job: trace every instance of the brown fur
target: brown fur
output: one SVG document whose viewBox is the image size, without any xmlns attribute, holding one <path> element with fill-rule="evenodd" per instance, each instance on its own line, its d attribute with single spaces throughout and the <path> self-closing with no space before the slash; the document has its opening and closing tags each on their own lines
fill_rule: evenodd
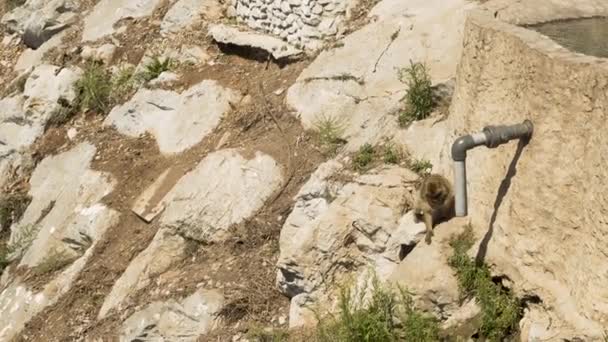
<svg viewBox="0 0 608 342">
<path fill-rule="evenodd" d="M 433 233 L 433 228 L 436 224 L 454 217 L 454 193 L 450 182 L 443 176 L 436 174 L 431 174 L 424 178 L 421 182 L 418 195 L 414 207 L 414 213 L 417 219 L 423 221 L 426 227 L 426 233 L 425 240 L 427 244 L 430 244 Z"/>
</svg>

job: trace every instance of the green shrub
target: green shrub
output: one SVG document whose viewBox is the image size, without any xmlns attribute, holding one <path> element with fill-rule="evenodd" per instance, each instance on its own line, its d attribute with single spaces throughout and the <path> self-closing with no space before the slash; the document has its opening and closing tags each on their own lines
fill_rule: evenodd
<svg viewBox="0 0 608 342">
<path fill-rule="evenodd" d="M 384 148 L 383 159 L 384 162 L 388 164 L 397 164 L 401 161 L 402 155 L 402 153 L 398 146 L 393 143 L 387 143 Z"/>
<path fill-rule="evenodd" d="M 347 142 L 341 137 L 344 132 L 344 128 L 339 119 L 325 116 L 320 116 L 314 123 L 314 127 L 318 134 L 319 141 L 326 154 L 333 155 L 337 153 L 338 149 Z"/>
<path fill-rule="evenodd" d="M 399 115 L 399 122 L 400 126 L 404 127 L 417 120 L 421 120 L 427 118 L 432 111 L 434 104 L 432 95 L 431 80 L 425 65 L 421 63 L 414 63 L 410 60 L 410 67 L 399 70 L 399 79 L 408 86 L 408 91 L 404 99 L 404 109 Z"/>
<path fill-rule="evenodd" d="M 373 160 L 375 155 L 375 149 L 371 144 L 367 143 L 361 146 L 359 150 L 356 154 L 353 159 L 353 164 L 355 169 L 361 171 L 368 169 Z"/>
<path fill-rule="evenodd" d="M 432 316 L 421 313 L 414 308 L 410 293 L 402 289 L 395 291 L 391 288 L 383 285 L 374 277 L 372 281 L 373 287 L 371 294 L 367 300 L 361 295 L 354 298 L 352 291 L 347 287 L 341 288 L 339 295 L 338 314 L 329 316 L 323 319 L 318 318 L 317 337 L 319 342 L 344 342 L 359 341 L 363 342 L 388 341 L 409 341 L 422 342 L 439 340 L 439 328 L 436 319 Z"/>
<path fill-rule="evenodd" d="M 506 289 L 493 281 L 490 270 L 485 264 L 479 265 L 467 255 L 467 251 L 474 245 L 473 229 L 468 225 L 462 234 L 452 239 L 450 244 L 453 249 L 453 254 L 449 260 L 450 266 L 455 269 L 460 291 L 463 297 L 474 296 L 481 309 L 481 321 L 480 332 L 481 336 L 491 341 L 501 341 L 517 330 L 518 324 L 522 316 L 522 310 L 520 301 L 512 296 Z"/>
<path fill-rule="evenodd" d="M 162 73 L 171 69 L 173 63 L 170 58 L 166 58 L 162 61 L 158 56 L 154 56 L 144 67 L 144 71 L 142 71 L 140 76 L 143 80 L 147 82 L 152 80 L 158 77 Z"/>
<path fill-rule="evenodd" d="M 418 159 L 410 162 L 410 169 L 414 172 L 420 175 L 423 175 L 430 174 L 432 170 L 433 166 L 431 162 L 427 160 L 423 159 Z"/>
<path fill-rule="evenodd" d="M 99 63 L 90 62 L 85 67 L 83 74 L 80 79 L 76 82 L 75 87 L 77 96 L 76 101 L 76 107 L 83 111 L 88 111 L 90 110 L 102 114 L 106 114 L 110 109 L 111 101 L 110 97 L 112 90 L 111 74 Z"/>
</svg>

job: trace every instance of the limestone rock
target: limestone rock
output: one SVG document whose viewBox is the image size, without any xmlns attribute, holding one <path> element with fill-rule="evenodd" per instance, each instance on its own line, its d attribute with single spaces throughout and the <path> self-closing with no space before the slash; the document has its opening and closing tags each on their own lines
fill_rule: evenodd
<svg viewBox="0 0 608 342">
<path fill-rule="evenodd" d="M 399 221 L 407 204 L 410 191 L 406 184 L 416 179 L 416 175 L 407 170 L 396 167 L 387 167 L 359 177 L 353 181 L 345 184 L 333 181 L 328 181 L 327 177 L 341 168 L 339 163 L 331 162 L 321 166 L 297 195 L 294 209 L 287 219 L 281 231 L 280 244 L 280 254 L 278 262 L 277 285 L 281 291 L 292 298 L 290 313 L 290 327 L 306 324 L 313 315 L 304 308 L 330 294 L 332 285 L 337 283 L 345 274 L 361 272 L 369 265 L 375 270 L 381 279 L 386 279 L 399 263 L 399 252 L 389 247 L 389 243 L 401 245 L 396 239 L 390 239 L 398 233 Z"/>
<path fill-rule="evenodd" d="M 34 226 L 38 233 L 31 246 L 26 252 L 21 260 L 21 264 L 32 267 L 38 264 L 53 251 L 69 253 L 80 250 L 79 245 L 72 246 L 72 242 L 64 242 L 66 238 L 72 241 L 84 241 L 81 248 L 99 239 L 104 231 L 112 224 L 116 214 L 98 201 L 112 190 L 114 183 L 108 176 L 89 169 L 89 165 L 96 151 L 92 145 L 86 144 L 80 144 L 70 151 L 44 159 L 36 168 L 30 180 L 32 201 L 25 212 L 21 221 L 12 227 L 12 239 L 24 229 Z"/>
<path fill-rule="evenodd" d="M 21 34 L 24 44 L 30 48 L 34 49 L 38 48 L 52 37 L 63 30 L 74 22 L 75 17 L 77 10 L 77 5 L 74 1 L 68 0 L 34 1 L 26 1 L 24 5 L 17 7 L 3 16 L 1 22 L 6 25 L 12 31 Z"/>
<path fill-rule="evenodd" d="M 276 59 L 289 58 L 295 58 L 303 52 L 278 38 L 256 33 L 240 31 L 236 28 L 220 24 L 210 27 L 209 34 L 217 42 L 225 44 L 230 44 L 264 50 L 270 54 Z"/>
<path fill-rule="evenodd" d="M 44 55 L 53 48 L 60 46 L 63 38 L 65 34 L 65 31 L 62 31 L 51 38 L 36 49 L 31 49 L 29 48 L 24 50 L 19 57 L 14 67 L 15 71 L 24 71 L 38 66 L 39 65 L 44 64 L 43 59 Z"/>
<path fill-rule="evenodd" d="M 106 298 L 99 313 L 99 319 L 106 317 L 111 310 L 115 309 L 120 310 L 123 303 L 133 293 L 146 287 L 153 278 L 165 272 L 173 263 L 182 259 L 183 249 L 185 245 L 185 240 L 181 237 L 173 232 L 164 229 L 160 229 L 149 246 L 134 259 L 114 285 L 110 293 Z"/>
<path fill-rule="evenodd" d="M 0 312 L 11 312 L 11 315 L 0 315 L 0 340 L 8 340 L 22 329 L 24 324 L 45 307 L 54 303 L 69 290 L 73 282 L 92 255 L 95 246 L 108 228 L 117 222 L 118 214 L 98 201 L 112 190 L 113 182 L 108 176 L 90 169 L 90 163 L 95 153 L 95 148 L 91 145 L 84 143 L 64 153 L 44 159 L 37 167 L 31 177 L 31 188 L 29 193 L 32 197 L 32 201 L 25 211 L 22 219 L 11 227 L 11 242 L 19 241 L 19 250 L 14 253 L 23 254 L 20 264 L 32 267 L 39 265 L 53 255 L 60 255 L 72 261 L 70 265 L 44 286 L 40 292 L 34 292 L 21 283 L 20 278 L 14 278 L 0 294 Z"/>
<path fill-rule="evenodd" d="M 228 228 L 255 213 L 278 187 L 282 181 L 281 168 L 272 158 L 267 155 L 257 152 L 249 159 L 245 158 L 236 150 L 229 149 L 216 152 L 209 155 L 192 171 L 184 176 L 165 197 L 166 207 L 160 221 L 162 226 L 172 230 L 190 238 L 201 241 L 218 241 L 223 239 Z"/>
<path fill-rule="evenodd" d="M 193 86 L 180 94 L 173 91 L 156 89 L 155 90 L 141 89 L 136 93 L 130 101 L 113 109 L 105 120 L 104 124 L 113 126 L 121 133 L 135 137 L 147 132 L 151 133 L 156 139 L 162 153 L 178 153 L 197 144 L 218 125 L 223 115 L 231 109 L 231 103 L 236 103 L 240 100 L 241 96 L 232 90 L 222 87 L 215 81 L 207 80 Z"/>
<path fill-rule="evenodd" d="M 126 18 L 139 18 L 151 15 L 154 10 L 162 1 L 160 0 L 100 0 L 95 6 L 89 14 L 84 19 L 84 27 L 82 37 L 82 42 L 95 41 L 107 35 L 113 34 L 115 31 L 114 24 L 120 20 Z"/>
<path fill-rule="evenodd" d="M 416 244 L 412 251 L 402 260 L 391 275 L 389 279 L 415 293 L 415 298 L 418 307 L 425 311 L 430 312 L 440 319 L 446 319 L 458 310 L 459 294 L 458 284 L 452 269 L 448 264 L 448 259 L 453 249 L 449 245 L 451 237 L 461 232 L 464 228 L 464 222 L 454 219 L 449 222 L 435 227 L 433 239 L 430 245 L 423 242 Z"/>
<path fill-rule="evenodd" d="M 95 48 L 86 46 L 82 49 L 81 56 L 83 59 L 87 60 L 100 61 L 106 64 L 110 64 L 113 58 L 117 48 L 114 44 L 104 44 L 99 47 Z"/>
<path fill-rule="evenodd" d="M 123 330 L 121 339 L 128 341 L 143 339 L 150 340 L 183 341 L 197 341 L 200 335 L 204 335 L 213 328 L 217 314 L 223 305 L 223 296 L 216 291 L 199 290 L 190 296 L 180 301 L 172 300 L 165 302 L 155 302 L 149 305 L 143 310 L 134 314 L 123 323 Z"/>
<path fill-rule="evenodd" d="M 305 128 L 312 128 L 322 115 L 329 113 L 344 125 L 343 138 L 349 141 L 346 150 L 354 150 L 365 143 L 379 143 L 385 137 L 393 137 L 399 130 L 394 114 L 402 107 L 402 99 L 407 89 L 399 79 L 397 70 L 409 66 L 409 60 L 426 63 L 433 83 L 441 83 L 454 76 L 462 44 L 462 34 L 466 11 L 477 5 L 467 0 L 436 0 L 412 3 L 395 0 L 384 0 L 371 11 L 379 19 L 343 39 L 344 47 L 322 52 L 310 66 L 302 72 L 297 81 L 287 92 L 286 102 L 295 109 Z"/>
<path fill-rule="evenodd" d="M 214 0 L 207 0 L 203 1 L 199 0 L 179 0 L 171 7 L 163 19 L 161 26 L 161 35 L 166 35 L 178 32 L 192 25 L 204 15 L 213 18 L 218 17 L 218 13 L 220 12 L 220 7 L 218 2 Z"/>
<path fill-rule="evenodd" d="M 149 82 L 148 83 L 149 86 L 168 86 L 175 83 L 175 82 L 179 81 L 179 75 L 175 73 L 168 71 L 166 71 L 161 73 L 158 77 L 154 79 Z"/>
<path fill-rule="evenodd" d="M 2 149 L 17 150 L 31 145 L 43 132 L 49 118 L 59 106 L 58 100 L 63 99 L 70 103 L 76 96 L 72 85 L 80 76 L 81 70 L 68 68 L 64 69 L 50 65 L 40 65 L 32 71 L 25 83 L 23 94 L 14 96 L 0 100 L 2 111 L 0 115 L 0 140 Z"/>
</svg>

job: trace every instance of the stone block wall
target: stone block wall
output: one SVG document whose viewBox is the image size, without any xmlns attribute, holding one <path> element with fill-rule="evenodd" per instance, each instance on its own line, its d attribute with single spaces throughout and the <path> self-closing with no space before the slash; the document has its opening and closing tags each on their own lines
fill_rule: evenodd
<svg viewBox="0 0 608 342">
<path fill-rule="evenodd" d="M 229 0 L 227 11 L 227 15 L 257 31 L 267 33 L 281 38 L 298 47 L 313 50 L 320 48 L 323 40 L 334 36 L 342 29 L 348 6 L 349 8 L 356 0 Z"/>
</svg>

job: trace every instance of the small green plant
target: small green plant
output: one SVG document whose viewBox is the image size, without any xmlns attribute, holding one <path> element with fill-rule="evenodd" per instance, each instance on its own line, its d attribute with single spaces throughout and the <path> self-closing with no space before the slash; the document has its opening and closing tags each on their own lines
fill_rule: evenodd
<svg viewBox="0 0 608 342">
<path fill-rule="evenodd" d="M 39 225 L 30 224 L 20 226 L 7 248 L 11 259 L 19 259 L 31 245 L 35 239 L 40 229 Z"/>
<path fill-rule="evenodd" d="M 402 153 L 398 146 L 393 143 L 387 143 L 384 148 L 383 159 L 384 162 L 388 164 L 397 164 L 401 161 L 402 155 Z"/>
<path fill-rule="evenodd" d="M 112 89 L 111 75 L 109 73 L 100 63 L 90 62 L 85 68 L 82 77 L 75 83 L 75 88 L 77 96 L 76 101 L 76 107 L 84 111 L 90 110 L 99 113 L 104 114 L 108 112 L 110 108 L 110 96 Z"/>
<path fill-rule="evenodd" d="M 58 101 L 58 106 L 51 114 L 46 124 L 47 128 L 51 126 L 59 126 L 67 122 L 77 113 L 77 108 L 73 107 L 65 98 L 60 98 Z"/>
<path fill-rule="evenodd" d="M 171 69 L 173 63 L 170 58 L 166 58 L 162 61 L 158 56 L 154 56 L 144 67 L 144 71 L 142 71 L 141 76 L 143 80 L 147 82 L 152 80 L 158 77 L 162 73 Z"/>
<path fill-rule="evenodd" d="M 112 87 L 110 96 L 112 100 L 112 102 L 117 103 L 122 102 L 128 98 L 136 87 L 135 67 L 131 66 L 122 67 L 112 76 L 111 81 Z"/>
<path fill-rule="evenodd" d="M 287 330 L 283 329 L 265 329 L 258 326 L 254 326 L 249 329 L 247 334 L 247 338 L 253 342 L 287 342 L 289 339 L 289 334 Z"/>
<path fill-rule="evenodd" d="M 359 150 L 356 154 L 353 159 L 353 164 L 355 169 L 361 171 L 368 169 L 373 160 L 375 155 L 375 149 L 371 144 L 367 143 L 361 146 Z"/>
<path fill-rule="evenodd" d="M 32 270 L 33 274 L 38 275 L 42 275 L 54 272 L 61 269 L 70 264 L 73 260 L 73 258 L 65 252 L 60 252 L 56 250 L 52 250 L 49 254 L 41 263 L 35 266 Z"/>
<path fill-rule="evenodd" d="M 408 91 L 404 98 L 404 109 L 399 115 L 399 122 L 400 126 L 404 127 L 417 120 L 421 120 L 427 118 L 430 114 L 434 106 L 432 94 L 431 80 L 425 65 L 421 63 L 414 63 L 410 60 L 410 67 L 399 70 L 399 79 L 408 86 Z"/>
<path fill-rule="evenodd" d="M 6 243 L 0 243 L 0 274 L 2 274 L 2 273 L 6 267 L 10 264 L 10 252 Z"/>
<path fill-rule="evenodd" d="M 339 295 L 339 313 L 324 319 L 318 317 L 317 336 L 319 342 L 382 341 L 415 341 L 422 342 L 439 341 L 439 328 L 436 319 L 415 309 L 410 293 L 400 288 L 397 292 L 393 288 L 382 285 L 375 276 L 372 280 L 373 289 L 366 301 L 362 293 L 358 296 L 354 296 L 351 290 L 347 287 L 341 288 Z"/>
<path fill-rule="evenodd" d="M 12 224 L 20 220 L 27 207 L 31 201 L 31 197 L 29 195 L 22 193 L 14 193 L 0 198 L 0 231 L 3 231 L 5 229 L 9 229 Z"/>
<path fill-rule="evenodd" d="M 450 244 L 453 250 L 453 254 L 449 260 L 450 266 L 455 269 L 460 291 L 463 297 L 475 296 L 477 302 L 481 308 L 481 318 L 480 335 L 491 341 L 501 341 L 517 330 L 518 324 L 522 316 L 522 310 L 520 301 L 512 296 L 505 288 L 493 281 L 489 268 L 484 264 L 479 265 L 467 255 L 468 250 L 473 246 L 474 242 L 472 227 L 468 225 L 463 233 L 453 238 Z"/>
<path fill-rule="evenodd" d="M 433 166 L 431 162 L 425 159 L 415 159 L 417 160 L 413 160 L 410 164 L 410 169 L 414 172 L 420 175 L 423 175 L 430 174 L 432 170 Z"/>
<path fill-rule="evenodd" d="M 314 127 L 318 134 L 319 140 L 326 154 L 333 155 L 337 153 L 338 149 L 347 142 L 341 137 L 344 132 L 344 128 L 343 125 L 338 118 L 324 116 L 320 116 L 314 123 Z"/>
</svg>

